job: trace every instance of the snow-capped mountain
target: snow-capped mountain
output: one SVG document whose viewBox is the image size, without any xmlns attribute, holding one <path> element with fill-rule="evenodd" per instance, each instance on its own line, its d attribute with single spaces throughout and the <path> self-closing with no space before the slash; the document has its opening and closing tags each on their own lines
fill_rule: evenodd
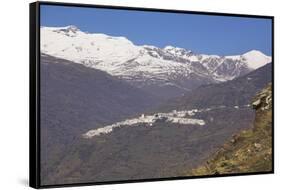
<svg viewBox="0 0 281 190">
<path fill-rule="evenodd" d="M 271 62 L 271 58 L 259 51 L 253 50 L 242 55 L 226 56 L 197 54 L 183 48 L 168 46 L 162 48 L 146 45 L 142 46 L 134 45 L 131 41 L 124 37 L 115 37 L 102 34 L 84 32 L 73 26 L 65 27 L 41 27 L 41 52 L 47 54 L 60 58 L 75 62 L 86 66 L 105 71 L 111 75 L 116 76 L 125 80 L 138 87 L 152 91 L 156 94 L 164 93 L 171 97 L 187 91 L 203 84 L 213 83 L 230 80 L 243 75 L 264 65 Z"/>
</svg>

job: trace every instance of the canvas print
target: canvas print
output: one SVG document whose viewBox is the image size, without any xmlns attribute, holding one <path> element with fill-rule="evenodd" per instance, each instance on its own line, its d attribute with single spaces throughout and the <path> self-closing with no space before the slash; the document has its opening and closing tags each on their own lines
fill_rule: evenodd
<svg viewBox="0 0 281 190">
<path fill-rule="evenodd" d="M 41 185 L 55 185 L 126 181 L 130 180 L 163 179 L 182 177 L 213 176 L 272 172 L 272 131 L 273 127 L 272 60 L 272 22 L 271 18 L 190 13 L 164 12 L 140 10 L 113 9 L 104 7 L 69 6 L 41 4 L 40 9 L 40 176 Z"/>
</svg>

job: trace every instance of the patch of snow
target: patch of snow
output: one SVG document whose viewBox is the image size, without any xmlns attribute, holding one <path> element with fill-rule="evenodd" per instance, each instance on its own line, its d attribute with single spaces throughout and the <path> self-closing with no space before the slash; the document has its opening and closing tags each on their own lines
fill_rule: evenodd
<svg viewBox="0 0 281 190">
<path fill-rule="evenodd" d="M 225 56 L 225 58 L 235 60 L 240 60 L 241 59 L 241 55 L 231 55 L 229 56 Z"/>
<path fill-rule="evenodd" d="M 270 56 L 268 56 L 257 50 L 253 50 L 251 51 L 250 51 L 242 55 L 243 58 L 245 59 L 248 66 L 253 69 L 256 69 L 265 65 L 266 64 L 271 62 L 272 61 Z"/>
</svg>

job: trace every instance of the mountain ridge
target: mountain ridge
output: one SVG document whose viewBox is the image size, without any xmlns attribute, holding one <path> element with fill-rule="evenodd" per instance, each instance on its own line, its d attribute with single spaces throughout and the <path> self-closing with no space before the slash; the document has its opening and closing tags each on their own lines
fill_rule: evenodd
<svg viewBox="0 0 281 190">
<path fill-rule="evenodd" d="M 41 27 L 41 43 L 41 51 L 46 54 L 78 63 L 86 66 L 105 71 L 111 75 L 116 76 L 140 88 L 154 92 L 155 95 L 160 95 L 167 94 L 168 98 L 178 96 L 191 90 L 203 84 L 217 83 L 230 80 L 246 74 L 270 62 L 271 58 L 256 50 L 248 52 L 242 55 L 228 56 L 197 54 L 183 48 L 168 46 L 161 48 L 150 45 L 136 46 L 133 42 L 122 36 L 116 37 L 98 33 L 86 33 L 74 26 L 69 26 L 65 27 Z"/>
</svg>

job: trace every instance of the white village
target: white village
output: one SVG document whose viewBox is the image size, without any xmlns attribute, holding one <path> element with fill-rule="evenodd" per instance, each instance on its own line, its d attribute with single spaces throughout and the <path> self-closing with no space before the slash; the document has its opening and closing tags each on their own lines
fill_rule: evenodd
<svg viewBox="0 0 281 190">
<path fill-rule="evenodd" d="M 165 122 L 176 123 L 184 125 L 198 125 L 202 126 L 205 125 L 205 121 L 200 119 L 189 118 L 189 116 L 194 116 L 195 114 L 196 113 L 202 111 L 197 109 L 192 109 L 194 110 L 187 110 L 181 111 L 173 110 L 172 112 L 164 113 L 158 113 L 151 115 L 147 115 L 143 114 L 140 116 L 135 118 L 129 119 L 109 125 L 96 129 L 88 131 L 87 133 L 82 136 L 85 138 L 91 138 L 95 136 L 98 136 L 102 134 L 107 134 L 112 132 L 114 128 L 116 128 L 124 126 L 132 126 L 138 124 L 148 124 L 145 126 L 149 127 L 153 127 L 154 122 L 161 122 L 161 121 Z"/>
</svg>

